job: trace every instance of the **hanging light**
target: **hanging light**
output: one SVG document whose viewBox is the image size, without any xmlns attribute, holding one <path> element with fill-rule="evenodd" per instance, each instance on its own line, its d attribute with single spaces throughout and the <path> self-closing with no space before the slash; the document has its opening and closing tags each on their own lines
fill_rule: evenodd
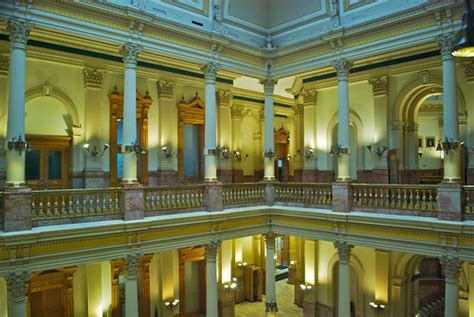
<svg viewBox="0 0 474 317">
<path fill-rule="evenodd" d="M 453 50 L 452 55 L 458 57 L 474 57 L 474 11 L 471 6 L 470 0 L 465 0 L 465 11 L 463 17 L 462 24 L 461 28 L 456 35 L 455 45 Z"/>
</svg>

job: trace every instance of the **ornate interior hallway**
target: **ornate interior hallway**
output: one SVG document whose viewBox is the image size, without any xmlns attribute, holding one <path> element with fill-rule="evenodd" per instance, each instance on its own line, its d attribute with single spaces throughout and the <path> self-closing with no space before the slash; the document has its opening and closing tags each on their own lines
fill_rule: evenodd
<svg viewBox="0 0 474 317">
<path fill-rule="evenodd" d="M 278 316 L 285 317 L 303 317 L 303 309 L 294 304 L 294 285 L 287 283 L 287 279 L 285 279 L 280 281 L 276 282 L 276 290 L 277 300 L 279 311 Z M 263 294 L 263 300 L 260 302 L 245 302 L 235 305 L 235 317 L 253 317 L 264 316 L 265 306 L 265 297 Z"/>
</svg>

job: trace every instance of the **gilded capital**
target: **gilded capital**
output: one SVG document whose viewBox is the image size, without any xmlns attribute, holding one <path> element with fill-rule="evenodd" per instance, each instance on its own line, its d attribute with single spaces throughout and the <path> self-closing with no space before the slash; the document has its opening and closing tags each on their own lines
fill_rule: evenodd
<svg viewBox="0 0 474 317">
<path fill-rule="evenodd" d="M 295 118 L 299 116 L 302 116 L 303 114 L 303 105 L 301 104 L 296 104 L 292 106 L 292 107 L 294 114 Z"/>
<path fill-rule="evenodd" d="M 157 83 L 158 98 L 162 98 L 171 99 L 173 96 L 175 84 L 174 82 L 171 82 L 163 80 L 159 80 Z"/>
<path fill-rule="evenodd" d="M 260 81 L 260 84 L 263 85 L 265 94 L 273 94 L 274 90 L 274 86 L 277 84 L 277 80 L 274 79 L 270 77 L 268 77 Z"/>
<path fill-rule="evenodd" d="M 139 253 L 133 253 L 125 256 L 124 260 L 125 264 L 125 269 L 127 278 L 136 278 L 137 276 L 138 267 L 141 257 Z"/>
<path fill-rule="evenodd" d="M 121 51 L 123 58 L 124 63 L 127 65 L 135 67 L 137 63 L 138 57 L 138 56 L 142 51 L 143 49 L 141 45 L 134 43 L 127 43 L 122 47 Z"/>
<path fill-rule="evenodd" d="M 374 96 L 387 95 L 388 93 L 388 88 L 389 80 L 387 76 L 383 76 L 375 79 L 371 79 L 370 78 L 369 83 L 372 87 L 373 94 Z"/>
<path fill-rule="evenodd" d="M 337 74 L 338 80 L 347 80 L 348 78 L 349 72 L 352 66 L 352 62 L 349 61 L 345 59 L 341 59 L 334 61 L 332 64 L 335 69 Z"/>
<path fill-rule="evenodd" d="M 351 251 L 353 247 L 353 246 L 344 241 L 335 241 L 334 244 L 334 246 L 337 250 L 339 258 L 339 260 L 341 263 L 348 264 L 350 261 Z"/>
<path fill-rule="evenodd" d="M 473 82 L 474 80 L 474 62 L 472 61 L 464 64 L 463 63 L 465 75 L 467 83 L 468 82 Z"/>
<path fill-rule="evenodd" d="M 223 106 L 229 106 L 231 101 L 232 95 L 232 94 L 230 91 L 226 90 L 218 90 L 216 93 L 217 101 L 218 105 Z"/>
<path fill-rule="evenodd" d="M 314 89 L 303 90 L 301 94 L 303 98 L 305 106 L 310 105 L 316 106 L 317 104 L 317 90 L 313 88 Z"/>
<path fill-rule="evenodd" d="M 84 81 L 84 86 L 87 88 L 96 88 L 100 89 L 102 87 L 102 83 L 105 76 L 105 71 L 93 68 L 87 67 L 85 67 L 83 71 Z"/>
<path fill-rule="evenodd" d="M 210 62 L 210 63 L 203 65 L 205 66 L 200 67 L 204 74 L 204 78 L 208 81 L 214 82 L 216 80 L 217 74 L 218 71 L 220 67 L 218 63 L 214 62 Z"/>
<path fill-rule="evenodd" d="M 439 36 L 437 40 L 438 40 L 438 44 L 440 48 L 442 58 L 445 59 L 451 59 L 453 58 L 452 53 L 451 55 L 454 45 L 454 36 L 451 34 L 444 34 L 440 36 Z"/>
<path fill-rule="evenodd" d="M 25 50 L 28 40 L 29 34 L 33 27 L 31 23 L 24 21 L 14 19 L 10 19 L 8 23 L 8 29 L 10 33 L 9 38 L 12 48 L 21 49 Z"/>
<path fill-rule="evenodd" d="M 231 106 L 231 117 L 234 118 L 242 118 L 243 106 L 234 104 L 234 105 Z"/>
<path fill-rule="evenodd" d="M 9 58 L 6 56 L 0 56 L 0 76 L 8 76 L 9 68 Z"/>
<path fill-rule="evenodd" d="M 443 273 L 446 278 L 446 279 L 453 280 L 457 281 L 459 275 L 462 262 L 459 258 L 450 256 L 441 256 L 440 260 L 442 267 Z"/>
<path fill-rule="evenodd" d="M 9 299 L 13 302 L 24 302 L 29 282 L 31 278 L 31 273 L 25 270 L 18 270 L 9 273 L 6 277 Z"/>
<path fill-rule="evenodd" d="M 265 240 L 267 250 L 268 249 L 274 249 L 275 247 L 275 240 L 277 236 L 276 234 L 272 233 L 268 233 L 263 235 Z"/>
<path fill-rule="evenodd" d="M 219 249 L 221 245 L 221 241 L 219 240 L 212 240 L 214 241 L 210 241 L 206 246 L 206 255 L 207 261 L 215 262 L 216 261 L 218 249 Z"/>
</svg>

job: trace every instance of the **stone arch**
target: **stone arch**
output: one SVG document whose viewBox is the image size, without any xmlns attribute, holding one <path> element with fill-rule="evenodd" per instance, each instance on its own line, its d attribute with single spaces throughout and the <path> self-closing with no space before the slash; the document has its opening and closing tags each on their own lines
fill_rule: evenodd
<svg viewBox="0 0 474 317">
<path fill-rule="evenodd" d="M 357 316 L 364 316 L 366 303 L 365 298 L 364 275 L 364 268 L 362 263 L 356 254 L 352 251 L 350 259 L 350 264 L 352 268 L 353 268 L 357 275 L 357 282 L 358 286 L 357 293 Z M 334 282 L 335 280 L 335 276 L 333 276 L 334 269 L 339 260 L 337 252 L 335 252 L 329 260 L 327 268 L 327 279 L 328 283 L 327 302 L 329 306 L 335 309 L 335 305 L 336 299 L 333 295 L 335 291 L 336 286 Z"/>
<path fill-rule="evenodd" d="M 25 98 L 25 104 L 34 99 L 40 97 L 50 97 L 54 98 L 60 102 L 64 106 L 67 113 L 71 120 L 71 123 L 69 127 L 69 131 L 70 135 L 77 136 L 81 136 L 81 126 L 79 118 L 79 114 L 77 108 L 70 98 L 62 91 L 56 87 L 46 84 L 27 90 Z"/>
</svg>

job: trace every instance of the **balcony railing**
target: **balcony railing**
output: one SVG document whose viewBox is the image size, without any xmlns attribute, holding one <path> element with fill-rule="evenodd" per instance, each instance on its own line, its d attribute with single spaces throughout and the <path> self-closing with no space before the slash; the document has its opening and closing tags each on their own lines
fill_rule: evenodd
<svg viewBox="0 0 474 317">
<path fill-rule="evenodd" d="M 353 208 L 368 209 L 409 210 L 418 211 L 437 211 L 437 185 L 409 185 L 387 184 L 358 184 L 356 183 L 351 185 L 353 190 L 353 200 L 352 204 Z"/>
<path fill-rule="evenodd" d="M 123 219 L 129 220 L 164 214 L 198 211 L 217 211 L 229 208 L 248 206 L 265 206 L 278 205 L 308 208 L 322 208 L 339 212 L 363 211 L 375 213 L 433 217 L 445 220 L 474 220 L 474 185 L 462 186 L 458 184 L 420 185 L 341 183 L 300 183 L 258 182 L 256 183 L 244 183 L 222 184 L 218 183 L 152 187 L 132 186 L 92 189 L 36 190 L 20 189 L 0 192 L 0 225 L 3 231 L 27 230 L 31 227 L 104 220 Z"/>
<path fill-rule="evenodd" d="M 144 188 L 145 211 L 160 211 L 181 210 L 204 209 L 204 185 L 181 185 L 179 186 L 170 186 L 148 187 Z"/>
<path fill-rule="evenodd" d="M 32 191 L 31 204 L 31 210 L 32 220 L 35 221 L 61 219 L 68 219 L 82 217 L 97 217 L 91 220 L 101 220 L 107 215 L 121 214 L 120 202 L 121 188 L 115 187 L 116 188 L 94 189 L 38 190 Z"/>
<path fill-rule="evenodd" d="M 332 202 L 332 185 L 329 183 L 275 183 L 275 202 L 289 205 L 307 207 L 330 206 Z"/>
<path fill-rule="evenodd" d="M 265 183 L 235 183 L 233 184 L 224 184 L 223 187 L 223 198 L 222 196 L 224 206 L 240 206 L 260 204 L 265 204 Z"/>
</svg>

